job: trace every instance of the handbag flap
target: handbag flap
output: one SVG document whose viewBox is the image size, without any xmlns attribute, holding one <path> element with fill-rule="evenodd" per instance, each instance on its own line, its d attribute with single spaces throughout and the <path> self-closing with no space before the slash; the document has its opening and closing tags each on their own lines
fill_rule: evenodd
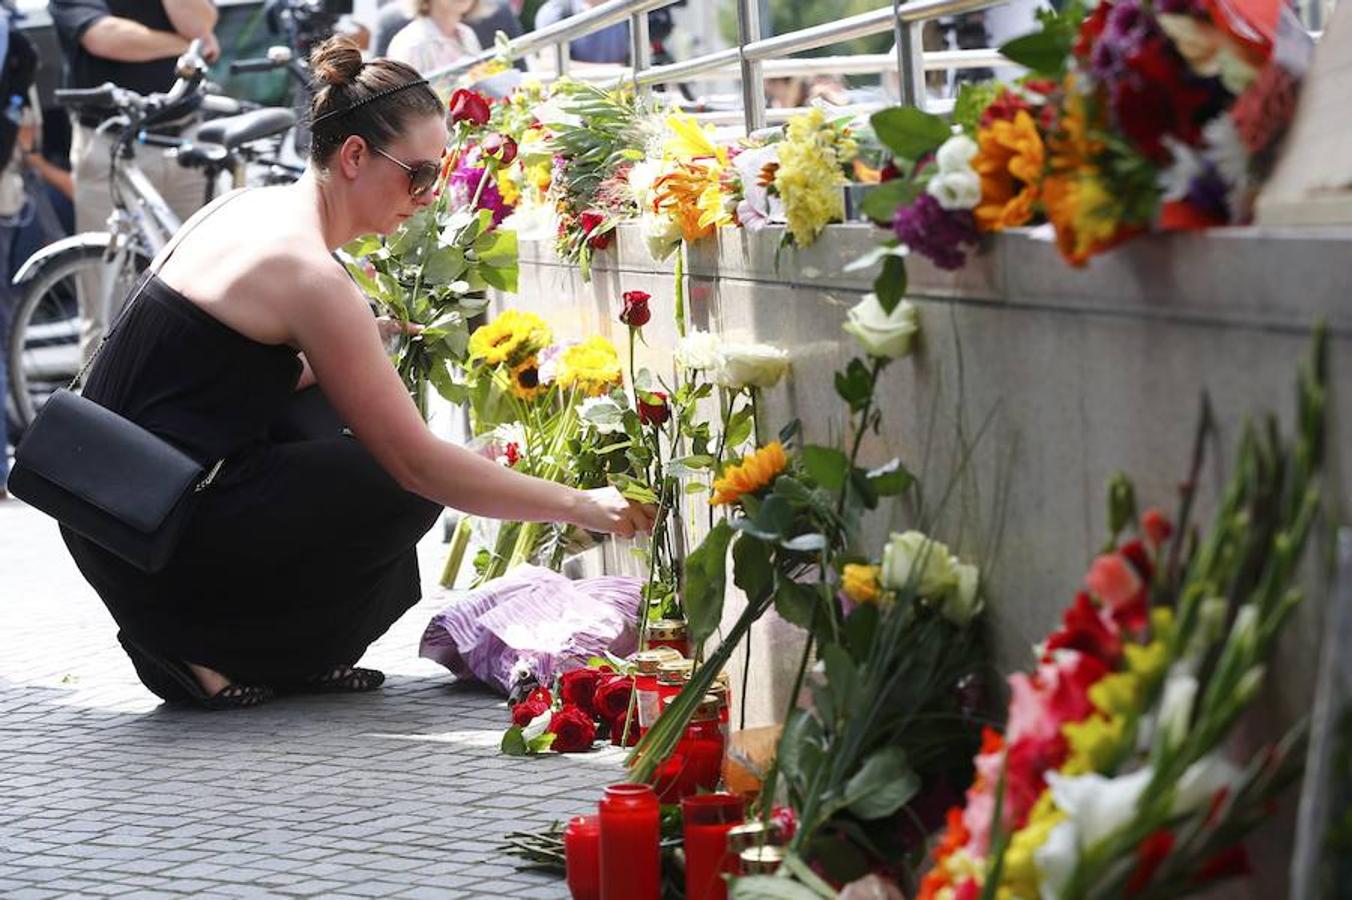
<svg viewBox="0 0 1352 900">
<path fill-rule="evenodd" d="M 69 391 L 58 391 L 48 400 L 16 449 L 15 462 L 142 532 L 150 533 L 159 528 L 187 491 L 192 490 L 203 475 L 203 467 L 173 445 L 118 414 Z"/>
</svg>

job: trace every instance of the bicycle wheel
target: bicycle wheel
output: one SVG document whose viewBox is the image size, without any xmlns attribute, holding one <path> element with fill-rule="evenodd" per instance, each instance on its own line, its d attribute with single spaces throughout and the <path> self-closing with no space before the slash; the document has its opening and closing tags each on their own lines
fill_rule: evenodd
<svg viewBox="0 0 1352 900">
<path fill-rule="evenodd" d="M 123 301 L 150 260 L 138 253 L 129 253 L 114 261 L 106 260 L 107 247 L 86 243 L 61 250 L 43 261 L 35 274 L 17 287 L 17 297 L 10 328 L 8 352 L 9 387 L 8 410 L 12 424 L 21 431 L 28 426 L 51 394 L 70 383 L 81 365 L 79 304 L 83 291 L 102 292 L 111 278 L 110 297 Z M 18 434 L 11 434 L 11 439 L 17 442 Z"/>
</svg>

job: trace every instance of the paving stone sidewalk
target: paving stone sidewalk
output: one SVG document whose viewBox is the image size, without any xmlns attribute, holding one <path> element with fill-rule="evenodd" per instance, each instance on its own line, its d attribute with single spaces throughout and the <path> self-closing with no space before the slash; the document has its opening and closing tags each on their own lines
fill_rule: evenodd
<svg viewBox="0 0 1352 900">
<path fill-rule="evenodd" d="M 0 502 L 0 897 L 15 900 L 76 896 L 563 898 L 569 895 L 560 879 L 517 868 L 494 851 L 506 831 L 538 827 L 593 808 L 602 786 L 619 778 L 620 751 L 519 760 L 501 756 L 496 748 L 507 714 L 502 699 L 483 689 L 459 684 L 442 668 L 415 656 L 425 622 L 451 598 L 435 585 L 442 554 L 438 527 L 421 547 L 426 596 L 363 659 L 390 676 L 382 691 L 360 696 L 283 698 L 253 710 L 216 714 L 166 707 L 140 685 L 115 640 L 114 622 L 75 569 L 51 520 L 13 500 Z"/>
</svg>

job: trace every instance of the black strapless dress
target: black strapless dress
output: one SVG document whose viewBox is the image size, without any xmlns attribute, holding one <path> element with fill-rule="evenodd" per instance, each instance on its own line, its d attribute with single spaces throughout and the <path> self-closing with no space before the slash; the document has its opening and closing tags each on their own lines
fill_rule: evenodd
<svg viewBox="0 0 1352 900">
<path fill-rule="evenodd" d="M 294 391 L 302 367 L 294 347 L 257 343 L 224 324 L 153 275 L 95 361 L 83 394 L 168 440 L 205 465 L 226 459 L 216 479 L 203 493 L 171 563 L 158 574 L 147 574 L 64 528 L 62 533 L 75 562 L 120 625 L 122 642 L 141 671 L 146 653 L 207 666 L 240 683 L 278 685 L 321 674 L 335 665 L 350 665 L 422 595 L 415 545 L 435 522 L 441 507 L 400 487 L 355 438 L 347 435 L 317 389 Z"/>
</svg>

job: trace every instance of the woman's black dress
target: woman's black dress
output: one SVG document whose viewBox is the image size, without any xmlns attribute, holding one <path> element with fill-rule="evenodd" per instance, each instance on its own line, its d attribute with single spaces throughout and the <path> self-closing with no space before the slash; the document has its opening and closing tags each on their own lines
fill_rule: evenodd
<svg viewBox="0 0 1352 900">
<path fill-rule="evenodd" d="M 240 683 L 279 685 L 322 674 L 333 666 L 354 664 L 369 645 L 421 597 L 415 543 L 435 522 L 441 507 L 399 487 L 355 438 L 345 435 L 318 390 L 294 391 L 302 368 L 295 348 L 256 342 L 224 324 L 153 275 L 97 357 L 83 394 L 173 443 L 205 466 L 226 459 L 215 481 L 203 492 L 171 564 L 156 574 L 146 574 L 63 527 L 63 536 L 80 570 L 102 598 L 121 629 L 120 638 L 152 690 L 164 695 L 145 675 L 146 655 L 207 666 Z"/>
</svg>

